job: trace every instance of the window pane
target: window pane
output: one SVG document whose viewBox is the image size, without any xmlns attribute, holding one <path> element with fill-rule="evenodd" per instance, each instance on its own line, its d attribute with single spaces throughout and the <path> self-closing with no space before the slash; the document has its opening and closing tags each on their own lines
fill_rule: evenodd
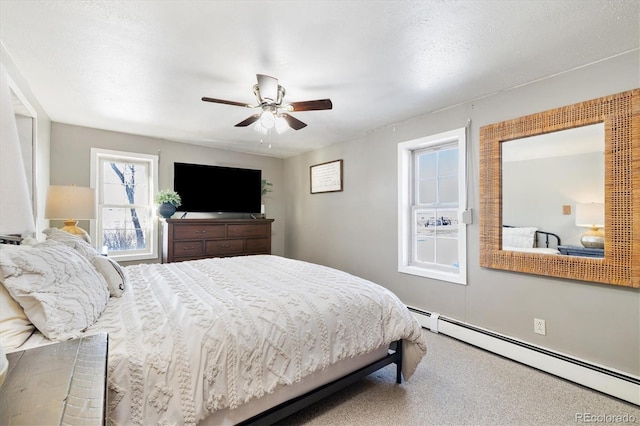
<svg viewBox="0 0 640 426">
<path fill-rule="evenodd" d="M 437 154 L 434 152 L 426 152 L 418 155 L 417 164 L 418 174 L 417 172 L 417 177 L 421 179 L 431 177 L 435 177 L 436 175 Z"/>
<path fill-rule="evenodd" d="M 124 167 L 124 163 L 112 161 L 104 161 L 102 165 L 103 169 L 103 184 L 121 184 L 121 180 L 119 176 L 115 172 L 112 167 L 116 167 L 118 170 L 122 170 Z"/>
<path fill-rule="evenodd" d="M 456 175 L 452 177 L 443 177 L 438 180 L 438 199 L 439 203 L 443 204 L 444 203 L 457 205 L 458 199 L 458 179 Z"/>
<path fill-rule="evenodd" d="M 124 228 L 124 224 L 126 223 L 126 216 L 128 209 L 122 208 L 102 208 L 102 218 L 103 228 Z"/>
<path fill-rule="evenodd" d="M 423 205 L 428 204 L 434 204 L 438 201 L 437 198 L 437 192 L 436 187 L 437 181 L 434 177 L 430 179 L 422 179 L 418 181 L 418 197 L 417 204 Z"/>
<path fill-rule="evenodd" d="M 435 234 L 433 226 L 430 225 L 431 218 L 435 216 L 435 210 L 424 210 L 420 209 L 415 211 L 414 222 L 415 261 L 433 263 L 435 260 Z"/>
<path fill-rule="evenodd" d="M 103 208 L 102 213 L 103 235 L 103 245 L 106 245 L 110 251 L 133 250 L 138 250 L 146 248 L 147 232 L 148 209 L 144 208 Z"/>
<path fill-rule="evenodd" d="M 435 239 L 426 237 L 418 237 L 416 241 L 416 261 L 430 263 L 434 263 L 435 259 Z"/>
<path fill-rule="evenodd" d="M 437 248 L 437 252 L 436 256 L 435 263 L 456 268 L 458 268 L 458 246 L 457 239 L 437 238 L 436 241 Z"/>
<path fill-rule="evenodd" d="M 102 191 L 103 199 L 103 204 L 117 205 L 121 205 L 128 204 L 128 201 L 126 197 L 126 193 L 123 186 L 119 183 L 111 183 L 103 185 L 103 193 Z"/>
<path fill-rule="evenodd" d="M 458 148 L 455 149 L 450 149 L 438 151 L 438 176 L 458 176 Z"/>
<path fill-rule="evenodd" d="M 111 161 L 105 161 L 103 165 L 104 176 L 103 197 L 103 203 L 115 205 L 136 204 L 149 204 L 149 192 L 148 169 L 146 164 L 130 162 L 130 163 Z"/>
</svg>

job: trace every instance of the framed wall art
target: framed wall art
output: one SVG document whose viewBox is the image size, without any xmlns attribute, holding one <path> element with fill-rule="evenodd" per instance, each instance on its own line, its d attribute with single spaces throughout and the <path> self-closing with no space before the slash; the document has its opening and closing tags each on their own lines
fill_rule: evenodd
<svg viewBox="0 0 640 426">
<path fill-rule="evenodd" d="M 310 166 L 310 190 L 311 194 L 330 192 L 337 192 L 343 190 L 343 181 L 342 177 L 343 167 L 343 159 L 333 161 Z"/>
</svg>

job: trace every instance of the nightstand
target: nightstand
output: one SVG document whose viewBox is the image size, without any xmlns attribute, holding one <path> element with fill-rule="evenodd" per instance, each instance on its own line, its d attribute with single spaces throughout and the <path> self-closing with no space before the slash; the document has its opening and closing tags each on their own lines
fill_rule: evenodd
<svg viewBox="0 0 640 426">
<path fill-rule="evenodd" d="M 7 354 L 9 368 L 5 382 L 0 389 L 0 424 L 6 425 L 62 424 L 69 425 L 105 425 L 108 335 L 104 333 Z"/>
<path fill-rule="evenodd" d="M 590 248 L 575 246 L 558 246 L 558 250 L 564 255 L 577 256 L 587 257 L 604 258 L 604 249 L 596 248 Z"/>
</svg>

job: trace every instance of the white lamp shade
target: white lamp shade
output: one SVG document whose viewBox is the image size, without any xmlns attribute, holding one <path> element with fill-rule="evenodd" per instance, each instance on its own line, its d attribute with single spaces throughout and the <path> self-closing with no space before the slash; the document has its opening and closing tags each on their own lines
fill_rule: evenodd
<svg viewBox="0 0 640 426">
<path fill-rule="evenodd" d="M 96 215 L 95 210 L 95 191 L 93 188 L 73 186 L 50 186 L 48 191 L 45 215 L 46 219 L 69 219 L 82 220 L 95 219 Z"/>
<path fill-rule="evenodd" d="M 584 204 L 576 204 L 576 226 L 587 227 L 604 227 L 604 203 L 586 203 Z"/>
</svg>

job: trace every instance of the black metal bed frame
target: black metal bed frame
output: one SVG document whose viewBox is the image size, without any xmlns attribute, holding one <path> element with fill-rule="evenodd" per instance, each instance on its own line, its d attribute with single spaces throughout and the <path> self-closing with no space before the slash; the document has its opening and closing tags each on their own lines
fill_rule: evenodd
<svg viewBox="0 0 640 426">
<path fill-rule="evenodd" d="M 20 245 L 22 238 L 20 235 L 14 234 L 11 234 L 7 235 L 0 235 L 0 244 L 5 244 Z"/>
<path fill-rule="evenodd" d="M 543 236 L 544 236 L 545 245 L 548 249 L 549 247 L 549 238 L 550 236 L 555 238 L 556 240 L 556 248 L 561 245 L 561 241 L 559 236 L 557 234 L 549 232 L 543 231 L 536 231 L 536 247 L 539 247 L 538 242 L 542 235 Z"/>
<path fill-rule="evenodd" d="M 392 363 L 396 363 L 396 383 L 400 384 L 402 381 L 402 340 L 398 340 L 390 345 L 387 355 L 383 358 L 333 381 L 321 386 L 293 399 L 284 402 L 242 422 L 238 425 L 265 426 L 270 425 L 289 416 L 358 381 L 372 373 Z"/>
</svg>

